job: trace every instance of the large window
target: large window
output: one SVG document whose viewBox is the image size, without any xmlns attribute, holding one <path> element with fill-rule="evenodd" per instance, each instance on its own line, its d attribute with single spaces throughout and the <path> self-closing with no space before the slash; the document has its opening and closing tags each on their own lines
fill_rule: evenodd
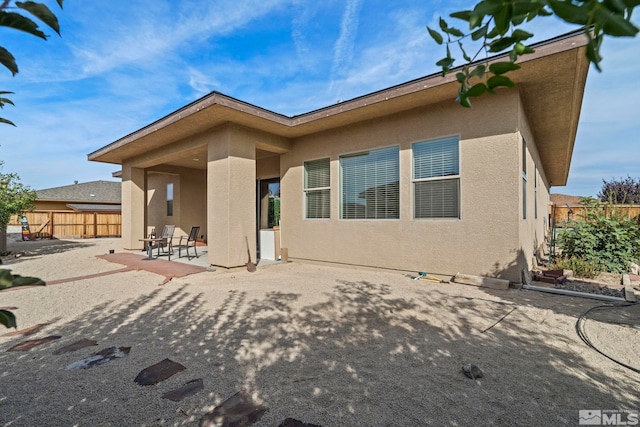
<svg viewBox="0 0 640 427">
<path fill-rule="evenodd" d="M 416 219 L 450 218 L 460 218 L 460 184 L 459 161 L 459 141 L 457 136 L 416 143 L 412 145 L 413 157 L 414 214 Z"/>
<path fill-rule="evenodd" d="M 306 212 L 306 219 L 326 219 L 330 218 L 330 160 L 327 158 L 304 163 L 304 185 Z"/>
<path fill-rule="evenodd" d="M 399 219 L 399 147 L 395 146 L 340 157 L 341 185 L 340 213 L 342 219 Z"/>
</svg>

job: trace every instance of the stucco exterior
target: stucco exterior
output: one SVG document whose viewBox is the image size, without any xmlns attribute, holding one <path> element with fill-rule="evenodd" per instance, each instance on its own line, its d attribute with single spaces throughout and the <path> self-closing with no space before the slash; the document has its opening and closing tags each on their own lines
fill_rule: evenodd
<svg viewBox="0 0 640 427">
<path fill-rule="evenodd" d="M 89 155 L 90 160 L 122 164 L 123 245 L 128 249 L 142 248 L 140 240 L 152 226 L 158 230 L 166 223 L 176 224 L 179 233 L 187 233 L 190 226 L 199 225 L 209 247 L 209 263 L 229 268 L 247 263 L 247 248 L 255 261 L 259 246 L 258 231 L 266 225 L 264 214 L 267 200 L 261 181 L 280 182 L 281 246 L 288 249 L 289 258 L 331 262 L 451 275 L 458 272 L 499 277 L 520 282 L 522 269 L 530 267 L 536 248 L 543 243 L 547 230 L 549 188 L 566 183 L 588 67 L 584 54 L 585 36 L 572 35 L 542 44 L 512 77 L 518 84 L 517 89 L 501 90 L 475 100 L 473 109 L 465 109 L 453 102 L 457 88 L 454 76 L 431 76 L 302 115 L 287 117 L 217 93 L 213 93 Z M 386 147 L 398 147 L 398 215 L 392 219 L 341 219 L 341 159 L 346 156 Z M 413 144 L 447 137 L 456 138 L 459 155 L 459 216 L 445 219 L 414 219 Z M 305 162 L 329 158 L 329 218 L 307 220 L 305 212 Z M 167 183 L 174 184 L 173 214 L 167 217 Z"/>
</svg>

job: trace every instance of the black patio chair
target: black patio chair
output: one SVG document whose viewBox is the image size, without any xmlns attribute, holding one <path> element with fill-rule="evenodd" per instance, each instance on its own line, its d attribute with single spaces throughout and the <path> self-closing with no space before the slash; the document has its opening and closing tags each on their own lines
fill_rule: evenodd
<svg viewBox="0 0 640 427">
<path fill-rule="evenodd" d="M 200 226 L 192 226 L 188 236 L 181 236 L 178 247 L 179 251 L 179 259 L 181 256 L 181 250 L 183 246 L 182 243 L 183 239 L 187 239 L 184 246 L 186 249 L 188 260 L 192 259 L 189 254 L 189 248 L 192 244 L 195 253 L 194 257 L 197 258 L 198 256 L 196 248 L 197 244 L 197 240 L 200 230 Z"/>
<path fill-rule="evenodd" d="M 173 246 L 172 242 L 175 229 L 175 225 L 165 225 L 162 233 L 159 237 L 159 240 L 157 245 L 158 249 L 158 256 L 162 255 L 161 254 L 161 249 L 163 255 L 168 255 L 168 260 L 170 260 L 171 255 L 173 252 Z"/>
</svg>

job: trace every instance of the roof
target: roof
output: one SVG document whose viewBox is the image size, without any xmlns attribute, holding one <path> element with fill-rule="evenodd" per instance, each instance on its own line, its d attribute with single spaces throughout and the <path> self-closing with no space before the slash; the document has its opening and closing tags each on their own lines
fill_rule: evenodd
<svg viewBox="0 0 640 427">
<path fill-rule="evenodd" d="M 576 206 L 581 205 L 580 201 L 583 196 L 578 196 L 562 194 L 551 194 L 550 197 L 551 202 L 557 205 L 564 206 L 566 205 L 571 206 Z"/>
<path fill-rule="evenodd" d="M 299 115 L 287 116 L 256 106 L 215 91 L 134 132 L 107 145 L 88 155 L 89 160 L 122 165 L 124 160 L 135 157 L 226 123 L 234 123 L 284 138 L 291 139 L 449 100 L 456 99 L 458 87 L 454 71 L 444 76 L 436 73 L 399 85 Z M 567 181 L 589 64 L 586 55 L 587 39 L 582 29 L 532 46 L 536 52 L 521 57 L 518 62 L 522 68 L 510 73 L 510 78 L 518 84 L 546 175 L 552 185 L 565 185 Z M 508 52 L 491 58 L 490 62 L 505 60 Z"/>
<path fill-rule="evenodd" d="M 119 204 L 67 204 L 67 206 L 75 211 L 88 212 L 121 212 L 121 205 Z"/>
<path fill-rule="evenodd" d="M 104 181 L 100 180 L 83 183 L 78 183 L 70 185 L 39 190 L 36 190 L 37 196 L 37 200 L 44 201 L 84 202 L 89 202 L 93 204 L 117 203 L 121 203 L 121 182 Z"/>
</svg>

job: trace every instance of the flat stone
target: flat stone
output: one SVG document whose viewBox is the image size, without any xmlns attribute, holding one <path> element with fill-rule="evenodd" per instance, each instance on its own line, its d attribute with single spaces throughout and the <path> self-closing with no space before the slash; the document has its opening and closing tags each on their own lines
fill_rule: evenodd
<svg viewBox="0 0 640 427">
<path fill-rule="evenodd" d="M 301 421 L 291 418 L 287 418 L 277 427 L 323 427 L 320 425 L 308 423 L 305 423 Z"/>
<path fill-rule="evenodd" d="M 206 414 L 202 417 L 199 423 L 199 427 L 246 427 L 258 422 L 268 409 L 267 407 L 257 404 L 245 390 L 237 393 L 226 400 L 222 404 L 215 407 L 213 411 Z"/>
<path fill-rule="evenodd" d="M 74 370 L 87 369 L 104 364 L 112 360 L 125 357 L 129 354 L 131 347 L 108 347 L 82 360 L 71 363 L 64 368 L 67 370 Z"/>
<path fill-rule="evenodd" d="M 167 358 L 158 363 L 143 369 L 136 377 L 134 381 L 140 385 L 144 386 L 149 385 L 154 385 L 169 378 L 175 374 L 186 369 L 184 366 Z"/>
<path fill-rule="evenodd" d="M 62 337 L 57 335 L 53 335 L 41 339 L 31 340 L 24 341 L 8 349 L 7 351 L 27 351 L 37 346 L 56 340 Z"/>
<path fill-rule="evenodd" d="M 54 355 L 58 355 L 79 350 L 79 349 L 91 346 L 96 346 L 98 345 L 97 341 L 93 340 L 86 339 L 82 339 L 78 341 L 63 347 L 53 352 Z"/>
<path fill-rule="evenodd" d="M 181 401 L 185 398 L 195 394 L 203 390 L 204 388 L 203 379 L 196 379 L 186 383 L 181 387 L 177 389 L 170 391 L 166 393 L 161 396 L 162 398 L 171 400 L 177 402 Z"/>
</svg>

